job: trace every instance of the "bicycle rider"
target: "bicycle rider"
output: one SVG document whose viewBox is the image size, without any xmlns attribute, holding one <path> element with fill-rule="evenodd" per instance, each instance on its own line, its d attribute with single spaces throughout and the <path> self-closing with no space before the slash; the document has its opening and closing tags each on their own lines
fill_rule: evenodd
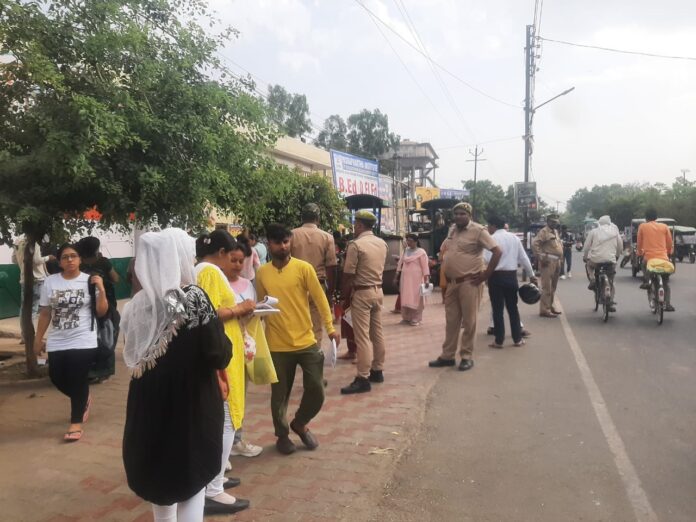
<svg viewBox="0 0 696 522">
<path fill-rule="evenodd" d="M 669 261 L 673 251 L 673 242 L 671 233 L 668 226 L 662 223 L 657 223 L 657 211 L 653 208 L 648 208 L 645 215 L 646 221 L 639 226 L 637 237 L 637 255 L 642 257 L 643 284 L 639 288 L 648 290 L 650 282 L 649 274 L 647 268 L 647 262 L 653 259 L 658 259 Z M 671 304 L 671 291 L 669 281 L 669 274 L 663 274 L 663 280 L 665 296 L 665 311 L 674 313 L 675 309 Z"/>
<path fill-rule="evenodd" d="M 586 238 L 583 249 L 583 259 L 586 264 L 586 270 L 588 278 L 590 282 L 588 289 L 594 292 L 596 285 L 596 269 L 598 265 L 603 264 L 611 263 L 612 267 L 607 272 L 611 289 L 611 296 L 612 302 L 610 306 L 610 311 L 615 312 L 615 304 L 614 299 L 615 293 L 614 284 L 615 266 L 619 258 L 623 251 L 623 242 L 619 230 L 611 221 L 610 217 L 606 215 L 599 218 L 598 223 L 598 227 L 590 231 Z"/>
</svg>

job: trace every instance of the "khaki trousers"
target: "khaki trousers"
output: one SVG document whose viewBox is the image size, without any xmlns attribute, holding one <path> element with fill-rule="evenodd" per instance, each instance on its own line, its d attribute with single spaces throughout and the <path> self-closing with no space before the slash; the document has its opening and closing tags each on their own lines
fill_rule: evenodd
<svg viewBox="0 0 696 522">
<path fill-rule="evenodd" d="M 560 260 L 553 260 L 544 265 L 542 263 L 541 270 L 541 290 L 542 294 L 540 302 L 540 314 L 544 314 L 549 313 L 553 310 L 554 298 L 560 273 Z"/>
<path fill-rule="evenodd" d="M 385 355 L 385 345 L 382 328 L 382 317 L 383 295 L 382 289 L 378 288 L 358 290 L 353 292 L 350 309 L 352 317 L 354 336 L 357 347 L 357 371 L 359 376 L 365 378 L 369 376 L 370 369 L 378 371 L 383 370 Z"/>
<path fill-rule="evenodd" d="M 442 348 L 441 360 L 454 360 L 457 350 L 458 341 L 460 341 L 460 356 L 464 359 L 471 359 L 473 354 L 476 331 L 478 310 L 482 296 L 483 285 L 474 286 L 468 280 L 458 284 L 450 282 L 447 287 L 444 301 L 446 317 L 446 336 Z M 461 330 L 461 342 L 459 337 Z"/>
</svg>

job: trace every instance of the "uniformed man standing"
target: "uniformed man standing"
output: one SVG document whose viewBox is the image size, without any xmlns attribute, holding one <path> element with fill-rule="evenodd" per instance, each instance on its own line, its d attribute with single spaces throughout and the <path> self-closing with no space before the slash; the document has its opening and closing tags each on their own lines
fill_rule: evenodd
<svg viewBox="0 0 696 522">
<path fill-rule="evenodd" d="M 332 235 L 318 228 L 320 213 L 319 206 L 313 203 L 308 203 L 302 209 L 302 216 L 303 225 L 292 231 L 291 256 L 307 262 L 313 266 L 330 303 L 335 289 L 335 282 L 337 262 L 334 239 Z M 319 310 L 315 303 L 310 299 L 310 312 L 313 326 L 313 330 L 318 346 L 322 346 L 323 332 L 323 324 Z"/>
<path fill-rule="evenodd" d="M 470 370 L 474 364 L 472 360 L 477 322 L 477 316 L 483 289 L 482 283 L 488 280 L 494 271 L 500 259 L 502 252 L 485 227 L 472 221 L 472 208 L 469 203 L 461 202 L 453 207 L 453 215 L 455 224 L 450 230 L 443 246 L 446 251 L 444 267 L 447 284 L 445 299 L 446 325 L 446 336 L 442 348 L 442 354 L 435 360 L 429 362 L 430 367 L 454 366 L 460 332 L 461 336 L 460 349 L 461 360 L 458 370 L 463 371 Z M 486 269 L 483 253 L 484 249 L 491 251 L 492 255 Z"/>
<path fill-rule="evenodd" d="M 542 296 L 540 302 L 540 317 L 555 318 L 562 313 L 554 308 L 554 298 L 563 259 L 563 245 L 560 234 L 560 225 L 559 216 L 551 213 L 547 218 L 547 225 L 539 231 L 532 242 L 532 249 L 539 264 L 541 275 Z"/>
<path fill-rule="evenodd" d="M 357 376 L 351 384 L 341 389 L 341 394 L 350 394 L 370 392 L 372 383 L 380 383 L 384 381 L 383 368 L 385 357 L 385 346 L 382 328 L 382 311 L 383 303 L 382 280 L 388 249 L 386 243 L 371 232 L 377 220 L 375 215 L 368 211 L 362 210 L 356 213 L 354 230 L 356 239 L 349 243 L 346 252 L 342 280 L 342 292 L 344 309 L 350 308 L 357 351 Z"/>
</svg>

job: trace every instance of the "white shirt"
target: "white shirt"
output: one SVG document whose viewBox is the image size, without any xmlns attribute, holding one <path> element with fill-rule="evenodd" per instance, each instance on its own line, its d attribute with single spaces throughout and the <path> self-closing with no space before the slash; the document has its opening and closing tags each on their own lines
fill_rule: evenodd
<svg viewBox="0 0 696 522">
<path fill-rule="evenodd" d="M 534 277 L 534 272 L 528 257 L 519 238 L 515 235 L 503 229 L 498 229 L 492 236 L 502 251 L 502 255 L 498 264 L 494 271 L 516 271 L 519 265 L 521 265 L 529 277 Z M 492 256 L 491 251 L 484 251 L 485 262 L 489 262 Z"/>
<path fill-rule="evenodd" d="M 617 227 L 612 224 L 607 225 L 601 225 L 590 231 L 585 240 L 583 251 L 583 257 L 594 263 L 616 263 L 623 251 L 623 242 Z"/>
<path fill-rule="evenodd" d="M 34 249 L 33 266 L 34 283 L 45 281 L 45 279 L 48 275 L 45 264 L 49 260 L 49 256 L 41 256 L 40 246 L 37 242 Z M 24 283 L 24 253 L 26 246 L 26 239 L 22 238 L 18 242 L 12 255 L 12 261 L 18 265 L 20 270 L 20 283 Z"/>
<path fill-rule="evenodd" d="M 42 287 L 39 305 L 45 307 L 51 307 L 51 326 L 47 336 L 47 352 L 75 349 L 91 349 L 97 347 L 97 327 L 92 328 L 91 298 L 88 289 L 89 274 L 82 273 L 75 279 L 67 280 L 59 273 L 47 277 Z"/>
</svg>

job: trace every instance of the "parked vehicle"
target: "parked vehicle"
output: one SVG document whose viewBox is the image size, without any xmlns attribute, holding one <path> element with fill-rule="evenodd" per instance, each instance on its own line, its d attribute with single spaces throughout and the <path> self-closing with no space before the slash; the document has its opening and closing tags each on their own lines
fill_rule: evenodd
<svg viewBox="0 0 696 522">
<path fill-rule="evenodd" d="M 691 264 L 696 263 L 696 228 L 683 226 L 674 226 L 674 240 L 675 250 L 674 254 L 676 259 L 682 262 L 687 258 Z"/>
</svg>

